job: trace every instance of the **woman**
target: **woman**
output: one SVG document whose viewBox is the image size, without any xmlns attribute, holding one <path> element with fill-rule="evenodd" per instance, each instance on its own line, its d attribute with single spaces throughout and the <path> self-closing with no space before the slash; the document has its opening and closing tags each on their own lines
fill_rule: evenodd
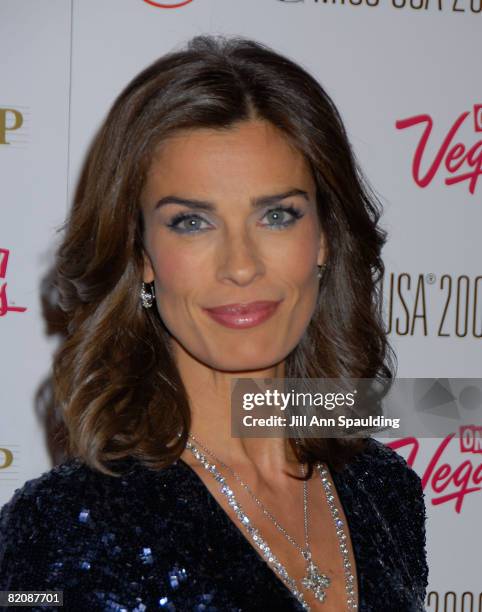
<svg viewBox="0 0 482 612">
<path fill-rule="evenodd" d="M 355 162 L 340 116 L 328 95 L 300 66 L 260 44 L 246 39 L 200 36 L 184 49 L 165 55 L 137 76 L 116 99 L 90 150 L 57 257 L 58 286 L 70 333 L 54 361 L 56 396 L 69 432 L 72 458 L 24 486 L 3 509 L 0 524 L 2 542 L 0 590 L 63 590 L 66 610 L 348 610 L 397 611 L 422 610 L 428 574 L 425 550 L 425 509 L 420 479 L 397 453 L 371 438 L 341 439 L 232 438 L 230 430 L 230 385 L 233 378 L 392 378 L 393 363 L 381 316 L 382 247 L 387 236 L 378 226 L 380 208 Z"/>
</svg>

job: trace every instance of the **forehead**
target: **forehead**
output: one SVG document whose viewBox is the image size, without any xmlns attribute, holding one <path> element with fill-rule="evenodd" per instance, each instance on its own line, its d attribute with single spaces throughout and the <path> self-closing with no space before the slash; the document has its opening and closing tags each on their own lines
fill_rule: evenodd
<svg viewBox="0 0 482 612">
<path fill-rule="evenodd" d="M 201 192 L 210 193 L 244 192 L 258 189 L 265 191 L 266 187 L 275 188 L 287 185 L 312 189 L 314 185 L 309 165 L 302 154 L 291 144 L 283 133 L 270 123 L 257 120 L 253 120 L 240 123 L 229 129 L 217 130 L 204 128 L 179 132 L 165 140 L 157 151 L 153 159 L 146 179 L 145 194 L 147 198 L 151 195 L 156 196 L 165 191 Z"/>
</svg>

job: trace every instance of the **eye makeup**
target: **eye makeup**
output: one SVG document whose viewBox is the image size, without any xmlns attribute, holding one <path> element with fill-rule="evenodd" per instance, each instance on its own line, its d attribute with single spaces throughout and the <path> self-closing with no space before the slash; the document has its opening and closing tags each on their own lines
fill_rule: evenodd
<svg viewBox="0 0 482 612">
<path fill-rule="evenodd" d="M 213 228 L 211 223 L 198 213 L 182 212 L 175 215 L 166 226 L 172 231 L 184 234 L 197 233 L 207 231 Z M 290 218 L 277 223 L 260 224 L 264 227 L 271 229 L 282 229 L 292 225 L 305 215 L 297 206 L 291 205 L 279 205 L 269 208 L 264 214 L 262 219 L 273 213 L 277 214 L 282 217 L 289 213 Z M 207 224 L 209 227 L 199 227 L 202 223 Z M 181 226 L 187 221 L 187 226 Z M 277 221 L 276 217 L 274 220 Z"/>
</svg>

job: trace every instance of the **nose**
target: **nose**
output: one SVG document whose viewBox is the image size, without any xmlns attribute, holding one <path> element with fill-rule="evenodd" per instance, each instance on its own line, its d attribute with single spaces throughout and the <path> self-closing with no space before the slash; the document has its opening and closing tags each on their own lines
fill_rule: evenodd
<svg viewBox="0 0 482 612">
<path fill-rule="evenodd" d="M 226 282 L 241 286 L 249 285 L 258 277 L 264 274 L 264 265 L 258 248 L 248 231 L 238 232 L 235 235 L 226 233 L 219 253 L 217 275 L 217 279 L 221 282 Z"/>
</svg>

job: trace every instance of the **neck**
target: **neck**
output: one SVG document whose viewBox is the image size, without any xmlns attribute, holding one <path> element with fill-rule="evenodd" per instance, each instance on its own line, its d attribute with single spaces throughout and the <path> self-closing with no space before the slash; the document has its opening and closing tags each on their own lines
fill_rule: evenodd
<svg viewBox="0 0 482 612">
<path fill-rule="evenodd" d="M 200 443 L 211 451 L 222 461 L 234 470 L 248 471 L 252 469 L 275 480 L 285 472 L 299 474 L 298 463 L 289 443 L 285 438 L 234 438 L 231 434 L 231 387 L 233 379 L 242 378 L 260 379 L 273 378 L 284 378 L 284 361 L 264 370 L 229 372 L 212 369 L 181 351 L 177 351 L 176 362 L 188 396 L 191 412 L 191 427 L 190 432 Z M 197 462 L 189 449 L 185 449 L 181 455 L 182 460 L 194 466 Z M 203 453 L 207 454 L 199 444 L 191 440 Z"/>
</svg>

